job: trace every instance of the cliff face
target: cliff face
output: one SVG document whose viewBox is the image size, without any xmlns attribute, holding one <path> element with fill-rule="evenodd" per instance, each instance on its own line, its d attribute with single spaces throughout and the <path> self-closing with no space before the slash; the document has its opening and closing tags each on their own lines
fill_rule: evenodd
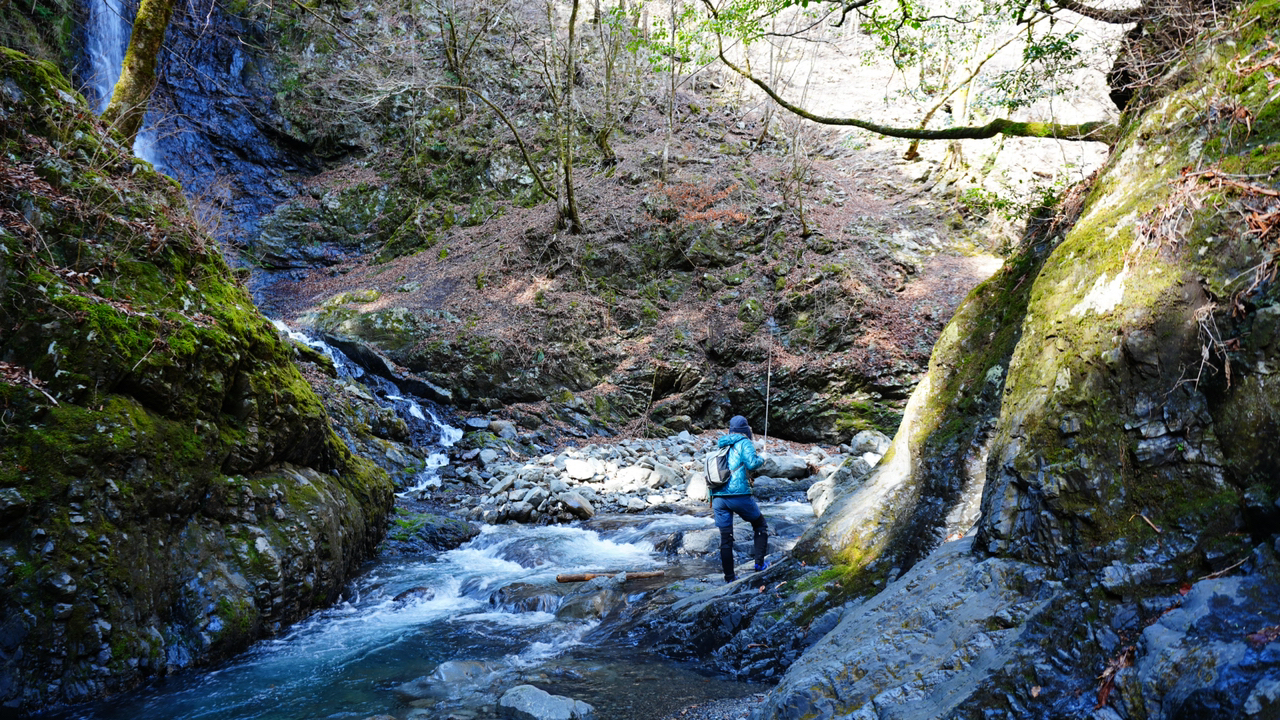
<svg viewBox="0 0 1280 720">
<path fill-rule="evenodd" d="M 1274 382 L 1280 355 L 1280 288 L 1275 283 L 1280 242 L 1280 118 L 1271 69 L 1280 55 L 1265 34 L 1278 22 L 1276 2 L 1247 4 L 1225 19 L 1164 76 L 1163 86 L 1130 104 L 1122 138 L 1106 168 L 1031 232 L 1020 255 L 973 293 L 944 332 L 888 457 L 864 483 L 848 487 L 797 548 L 802 558 L 833 561 L 818 591 L 792 597 L 783 621 L 815 629 L 828 607 L 839 607 L 840 622 L 790 667 L 762 717 L 1093 717 L 1100 718 L 1275 717 L 1280 710 L 1280 659 L 1274 647 L 1280 576 L 1276 550 L 1280 491 L 1280 397 Z M 743 636 L 765 637 L 774 621 L 758 616 Z"/>
<path fill-rule="evenodd" d="M 14 51 L 0 52 L 0 387 L 0 703 L 23 712 L 86 699 L 189 665 L 221 658 L 331 600 L 380 538 L 393 496 L 384 472 L 352 455 L 334 433 L 321 403 L 293 364 L 292 351 L 256 309 L 209 236 L 194 223 L 177 185 L 135 158 L 103 129 L 56 69 Z"/>
</svg>

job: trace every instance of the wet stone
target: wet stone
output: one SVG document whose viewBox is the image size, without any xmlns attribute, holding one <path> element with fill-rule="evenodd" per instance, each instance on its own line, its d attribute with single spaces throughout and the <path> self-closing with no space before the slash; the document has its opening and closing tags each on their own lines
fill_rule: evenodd
<svg viewBox="0 0 1280 720">
<path fill-rule="evenodd" d="M 553 695 L 531 685 L 520 685 L 508 690 L 497 703 L 500 717 L 516 720 L 594 720 L 594 708 L 589 704 L 562 696 Z"/>
<path fill-rule="evenodd" d="M 4 517 L 18 513 L 25 509 L 28 503 L 18 490 L 14 488 L 4 488 L 0 490 L 0 517 Z"/>
</svg>

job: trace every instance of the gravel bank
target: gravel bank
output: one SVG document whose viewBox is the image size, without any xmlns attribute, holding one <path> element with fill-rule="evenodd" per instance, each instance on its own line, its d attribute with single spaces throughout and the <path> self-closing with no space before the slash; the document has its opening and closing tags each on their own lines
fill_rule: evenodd
<svg viewBox="0 0 1280 720">
<path fill-rule="evenodd" d="M 756 693 L 743 697 L 718 700 L 689 706 L 668 716 L 662 720 L 739 720 L 748 717 L 752 709 L 761 703 L 766 697 L 765 693 Z"/>
</svg>

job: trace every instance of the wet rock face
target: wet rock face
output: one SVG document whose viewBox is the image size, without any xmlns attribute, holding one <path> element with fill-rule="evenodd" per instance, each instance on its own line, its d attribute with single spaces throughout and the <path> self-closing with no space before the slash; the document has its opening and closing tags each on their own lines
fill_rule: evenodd
<svg viewBox="0 0 1280 720">
<path fill-rule="evenodd" d="M 203 0 L 178 8 L 168 30 L 161 64 L 163 75 L 152 102 L 153 129 L 149 132 L 158 162 L 184 185 L 188 194 L 199 199 L 200 211 L 216 218 L 214 230 L 220 240 L 243 241 L 255 235 L 259 219 L 276 205 L 297 195 L 295 177 L 315 173 L 319 168 L 314 139 L 291 124 L 279 109 L 275 98 L 276 72 L 271 61 L 252 51 L 252 45 L 264 46 L 261 27 L 227 14 L 217 3 Z"/>
<path fill-rule="evenodd" d="M 0 432 L 0 616 L 0 705 L 21 712 L 91 699 L 158 675 L 225 657 L 331 599 L 379 541 L 392 497 L 385 473 L 353 456 L 333 432 L 320 401 L 294 365 L 293 352 L 255 308 L 209 237 L 193 220 L 176 185 L 136 161 L 98 126 L 79 97 L 52 67 L 0 50 L 0 142 L 4 177 L 24 179 L 0 194 L 0 325 L 0 407 L 6 419 Z"/>
</svg>

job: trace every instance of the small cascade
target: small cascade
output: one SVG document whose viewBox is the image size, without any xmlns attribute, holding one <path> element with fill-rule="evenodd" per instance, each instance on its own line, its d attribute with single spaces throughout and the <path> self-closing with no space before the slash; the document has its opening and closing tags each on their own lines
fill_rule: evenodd
<svg viewBox="0 0 1280 720">
<path fill-rule="evenodd" d="M 393 381 L 368 372 L 339 349 L 325 342 L 288 327 L 285 323 L 275 319 L 274 326 L 293 341 L 315 349 L 329 358 L 340 378 L 357 381 L 369 388 L 380 405 L 393 409 L 406 424 L 412 444 L 418 447 L 435 447 L 438 451 L 430 453 L 423 469 L 415 476 L 414 485 L 397 494 L 402 498 L 412 497 L 418 492 L 440 486 L 439 469 L 450 463 L 445 450 L 461 440 L 463 431 L 444 422 L 427 401 L 412 396 L 400 389 Z"/>
<path fill-rule="evenodd" d="M 91 106 L 98 115 L 105 111 L 122 71 L 122 67 L 131 32 L 131 24 L 125 16 L 122 0 L 88 0 L 88 21 L 86 27 L 85 49 L 89 71 L 88 88 Z M 150 112 L 134 143 L 133 150 L 135 156 L 152 163 L 157 169 L 161 169 L 155 147 L 155 129 Z"/>
</svg>

